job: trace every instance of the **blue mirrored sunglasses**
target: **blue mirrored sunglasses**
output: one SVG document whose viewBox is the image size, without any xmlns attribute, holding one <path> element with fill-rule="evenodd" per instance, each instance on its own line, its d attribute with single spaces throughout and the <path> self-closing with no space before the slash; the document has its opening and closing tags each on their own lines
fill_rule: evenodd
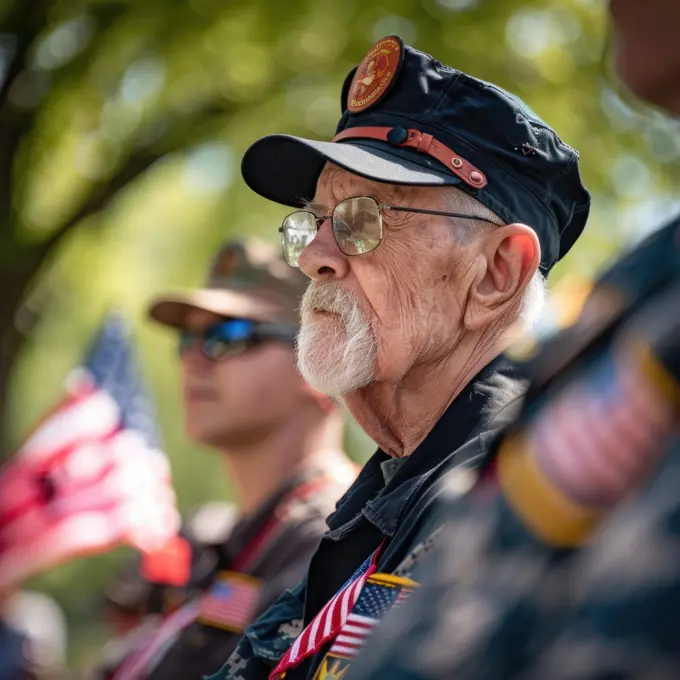
<svg viewBox="0 0 680 680">
<path fill-rule="evenodd" d="M 267 323 L 244 319 L 227 319 L 200 331 L 183 330 L 180 332 L 179 349 L 180 356 L 197 342 L 202 353 L 207 359 L 216 360 L 242 353 L 263 342 L 270 341 L 280 341 L 293 344 L 298 330 L 295 325 L 283 323 Z"/>
</svg>

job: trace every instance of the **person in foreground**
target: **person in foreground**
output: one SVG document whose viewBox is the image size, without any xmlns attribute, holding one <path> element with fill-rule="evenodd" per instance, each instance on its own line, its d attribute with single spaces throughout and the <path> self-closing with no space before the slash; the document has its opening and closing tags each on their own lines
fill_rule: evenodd
<svg viewBox="0 0 680 680">
<path fill-rule="evenodd" d="M 388 616 L 342 680 L 543 680 L 673 680 L 680 677 L 680 629 L 676 624 L 680 601 L 680 236 L 680 219 L 675 218 L 631 251 L 596 283 L 576 325 L 546 343 L 530 365 L 531 383 L 521 415 L 491 446 L 485 465 L 497 468 L 498 484 L 482 497 L 447 486 L 434 525 L 423 532 L 423 546 L 434 543 L 427 560 L 408 573 L 422 581 L 422 588 Z M 615 35 L 615 63 L 620 78 L 636 95 L 680 116 L 680 48 L 674 29 L 680 21 L 680 5 L 674 0 L 613 0 L 609 7 Z"/>
<path fill-rule="evenodd" d="M 455 70 L 389 36 L 379 41 L 347 78 L 342 89 L 342 117 L 332 142 L 318 142 L 281 135 L 262 138 L 248 149 L 241 164 L 244 179 L 259 195 L 297 209 L 283 220 L 281 235 L 286 260 L 312 279 L 302 301 L 297 366 L 310 385 L 341 400 L 379 448 L 340 503 L 302 584 L 281 598 L 247 630 L 236 651 L 214 678 L 297 678 L 338 677 L 337 657 L 347 661 L 357 641 L 343 626 L 374 619 L 418 584 L 392 573 L 408 554 L 438 492 L 436 484 L 453 460 L 473 466 L 488 437 L 504 422 L 523 392 L 519 374 L 502 354 L 508 342 L 540 313 L 547 271 L 570 249 L 584 227 L 591 200 L 580 179 L 577 154 L 517 98 L 496 87 Z"/>
<path fill-rule="evenodd" d="M 325 528 L 324 520 L 356 476 L 356 467 L 344 453 L 341 409 L 328 398 L 306 384 L 295 368 L 294 339 L 298 328 L 297 309 L 306 281 L 287 267 L 276 248 L 256 240 L 227 242 L 214 259 L 205 289 L 161 297 L 150 306 L 149 317 L 178 332 L 183 402 L 187 432 L 192 439 L 219 452 L 236 495 L 237 515 L 234 521 L 224 525 L 224 535 L 191 557 L 188 601 L 141 635 L 130 634 L 136 645 L 108 671 L 115 679 L 198 677 L 221 663 L 224 650 L 234 646 L 245 627 L 278 596 L 302 578 Z"/>
</svg>

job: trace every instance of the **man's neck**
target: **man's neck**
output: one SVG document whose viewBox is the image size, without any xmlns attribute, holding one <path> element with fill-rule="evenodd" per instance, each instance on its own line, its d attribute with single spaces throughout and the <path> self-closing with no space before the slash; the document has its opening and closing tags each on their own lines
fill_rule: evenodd
<svg viewBox="0 0 680 680">
<path fill-rule="evenodd" d="M 267 434 L 264 438 L 237 446 L 224 446 L 219 448 L 224 457 L 227 473 L 235 490 L 238 509 L 242 515 L 252 514 L 289 478 L 303 467 L 320 458 L 336 458 L 340 461 L 346 460 L 342 451 L 342 425 L 340 415 L 335 413 L 322 419 L 316 418 L 314 423 L 309 422 L 311 416 L 301 413 L 298 418 L 289 421 L 276 430 Z"/>
<path fill-rule="evenodd" d="M 461 342 L 451 354 L 441 360 L 427 366 L 415 365 L 399 383 L 377 381 L 345 398 L 345 404 L 363 430 L 390 456 L 401 457 L 410 455 L 426 437 L 449 406 L 477 374 L 500 353 L 496 342 L 486 344 Z"/>
</svg>

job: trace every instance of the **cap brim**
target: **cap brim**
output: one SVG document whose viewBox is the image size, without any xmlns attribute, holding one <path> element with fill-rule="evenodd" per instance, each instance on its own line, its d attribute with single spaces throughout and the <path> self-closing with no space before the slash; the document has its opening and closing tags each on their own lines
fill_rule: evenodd
<svg viewBox="0 0 680 680">
<path fill-rule="evenodd" d="M 438 162 L 419 152 L 393 147 L 383 142 L 371 140 L 347 142 L 321 142 L 288 135 L 272 135 L 260 139 L 250 146 L 243 158 L 241 167 L 243 179 L 252 190 L 270 200 L 293 207 L 299 207 L 314 197 L 318 178 L 327 160 L 359 176 L 390 184 L 427 186 L 458 185 L 461 181 L 458 177 L 446 171 Z"/>
<path fill-rule="evenodd" d="M 154 301 L 150 306 L 148 312 L 149 317 L 162 324 L 177 328 L 184 328 L 191 313 L 199 310 L 226 317 L 245 318 L 263 322 L 274 321 L 282 317 L 282 310 L 277 306 L 240 292 L 230 290 L 203 289 L 190 292 L 165 296 Z"/>
</svg>

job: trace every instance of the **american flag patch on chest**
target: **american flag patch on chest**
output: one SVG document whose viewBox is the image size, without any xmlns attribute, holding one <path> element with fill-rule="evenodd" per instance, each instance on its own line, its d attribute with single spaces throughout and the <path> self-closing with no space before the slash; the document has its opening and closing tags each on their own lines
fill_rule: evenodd
<svg viewBox="0 0 680 680">
<path fill-rule="evenodd" d="M 200 599 L 198 621 L 206 625 L 240 633 L 251 623 L 256 613 L 261 587 L 261 582 L 253 577 L 235 572 L 221 571 L 213 585 Z"/>
<path fill-rule="evenodd" d="M 370 557 L 365 560 L 337 593 L 329 600 L 297 638 L 281 659 L 276 667 L 269 676 L 269 680 L 277 680 L 283 677 L 288 670 L 297 666 L 305 659 L 319 651 L 326 643 L 335 638 L 356 603 L 363 588 L 368 578 L 376 569 L 376 563 L 380 547 Z"/>
<path fill-rule="evenodd" d="M 389 610 L 403 601 L 418 585 L 410 579 L 382 573 L 376 573 L 369 577 L 365 586 L 356 604 L 336 638 L 330 650 L 330 654 L 339 657 L 352 657 L 356 655 L 375 627 Z"/>
<path fill-rule="evenodd" d="M 403 602 L 419 584 L 408 578 L 382 573 L 374 573 L 368 579 L 356 603 L 336 637 L 328 653 L 320 665 L 314 680 L 330 680 L 341 677 L 346 673 L 353 658 L 357 655 L 381 620 L 389 610 Z"/>
</svg>

